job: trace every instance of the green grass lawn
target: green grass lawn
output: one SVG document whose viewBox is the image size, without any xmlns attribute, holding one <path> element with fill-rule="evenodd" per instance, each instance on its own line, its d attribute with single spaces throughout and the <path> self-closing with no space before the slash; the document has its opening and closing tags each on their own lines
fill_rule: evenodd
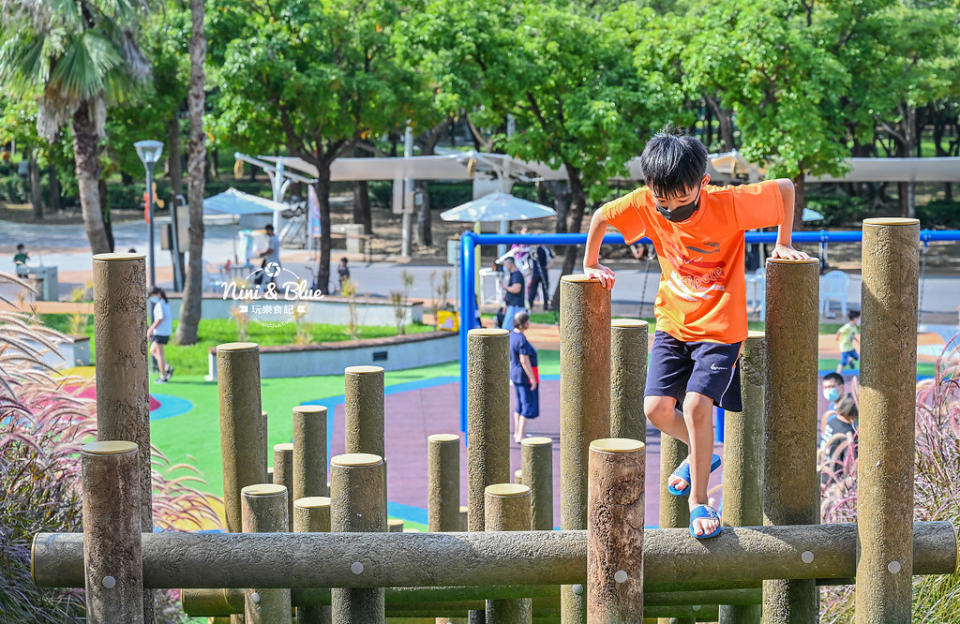
<svg viewBox="0 0 960 624">
<path fill-rule="evenodd" d="M 202 375 L 208 372 L 208 350 L 220 344 L 239 341 L 236 321 L 230 319 L 201 319 L 198 330 L 199 343 L 185 347 L 172 343 L 166 344 L 165 355 L 168 362 L 175 367 L 177 375 Z M 252 322 L 248 324 L 246 340 L 264 346 L 286 345 L 295 344 L 297 337 L 297 325 L 291 322 L 278 326 Z M 307 323 L 304 328 L 307 335 L 306 344 L 343 341 L 352 339 L 345 326 Z M 40 320 L 47 326 L 62 332 L 71 332 L 71 314 L 43 314 Z M 396 326 L 359 326 L 357 330 L 359 338 L 378 338 L 398 335 Z M 410 324 L 405 329 L 408 334 L 434 331 L 432 325 Z M 94 352 L 94 326 L 91 318 L 83 331 L 91 339 L 91 356 Z M 175 332 L 180 321 L 174 319 L 173 326 Z"/>
</svg>

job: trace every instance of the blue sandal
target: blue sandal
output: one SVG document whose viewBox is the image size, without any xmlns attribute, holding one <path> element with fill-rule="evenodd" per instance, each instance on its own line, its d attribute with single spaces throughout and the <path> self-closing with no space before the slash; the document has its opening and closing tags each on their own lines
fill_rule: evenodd
<svg viewBox="0 0 960 624">
<path fill-rule="evenodd" d="M 694 519 L 713 518 L 720 520 L 720 516 L 714 508 L 708 505 L 700 505 L 690 511 L 690 521 L 689 530 L 692 537 L 700 540 L 712 538 L 720 534 L 723 526 L 719 524 L 712 532 L 701 535 L 697 535 L 694 526 Z"/>
<path fill-rule="evenodd" d="M 684 480 L 689 484 L 682 490 L 678 490 L 671 486 L 668 486 L 668 491 L 675 496 L 684 496 L 688 494 L 690 490 L 691 477 L 690 474 L 689 457 L 682 461 L 680 465 L 675 469 L 671 476 L 675 476 Z M 721 458 L 717 455 L 713 453 L 711 467 L 711 473 L 717 469 L 721 464 Z"/>
</svg>

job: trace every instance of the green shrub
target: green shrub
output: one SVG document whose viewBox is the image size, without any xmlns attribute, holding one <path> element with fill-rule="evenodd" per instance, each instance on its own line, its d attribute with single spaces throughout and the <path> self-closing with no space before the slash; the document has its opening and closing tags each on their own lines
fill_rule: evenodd
<svg viewBox="0 0 960 624">
<path fill-rule="evenodd" d="M 960 202 L 955 201 L 935 200 L 921 206 L 916 206 L 916 216 L 921 222 L 922 227 L 928 228 L 943 227 L 947 227 L 951 228 L 960 227 Z"/>
<path fill-rule="evenodd" d="M 16 203 L 24 203 L 28 201 L 28 189 L 27 180 L 20 177 L 14 170 L 14 173 L 0 177 L 0 200 Z"/>
<path fill-rule="evenodd" d="M 843 226 L 859 226 L 860 222 L 868 216 L 869 210 L 867 203 L 862 197 L 842 194 L 815 194 L 811 193 L 806 195 L 806 207 L 825 215 L 821 225 L 825 228 Z"/>
</svg>

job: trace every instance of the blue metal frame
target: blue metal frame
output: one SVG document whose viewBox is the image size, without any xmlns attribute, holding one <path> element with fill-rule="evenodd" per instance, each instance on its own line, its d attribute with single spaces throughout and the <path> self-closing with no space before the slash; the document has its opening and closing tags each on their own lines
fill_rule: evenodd
<svg viewBox="0 0 960 624">
<path fill-rule="evenodd" d="M 478 234 L 468 230 L 461 236 L 460 289 L 460 417 L 461 432 L 467 433 L 467 384 L 468 376 L 466 356 L 468 331 L 476 326 L 477 304 L 475 293 L 476 283 L 475 247 L 479 246 L 522 243 L 531 244 L 574 245 L 584 244 L 587 239 L 587 234 Z M 859 242 L 863 239 L 861 231 L 847 231 L 835 232 L 820 230 L 793 233 L 792 242 L 799 243 Z M 934 241 L 960 241 L 960 230 L 921 230 L 920 239 L 925 245 Z M 776 243 L 777 232 L 746 232 L 746 243 Z M 623 235 L 604 235 L 603 244 L 625 244 Z M 650 243 L 650 239 L 644 238 L 637 242 Z"/>
</svg>

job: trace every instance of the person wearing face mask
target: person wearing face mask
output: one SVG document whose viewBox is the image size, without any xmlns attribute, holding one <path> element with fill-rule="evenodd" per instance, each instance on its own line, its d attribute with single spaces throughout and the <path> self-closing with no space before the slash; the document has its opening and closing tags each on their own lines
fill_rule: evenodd
<svg viewBox="0 0 960 624">
<path fill-rule="evenodd" d="M 795 187 L 790 179 L 769 180 L 756 184 L 722 188 L 709 186 L 706 148 L 696 138 L 660 132 L 648 142 L 639 160 L 645 186 L 606 204 L 592 216 L 583 264 L 584 274 L 599 280 L 604 288 L 613 288 L 615 272 L 599 263 L 599 250 L 608 225 L 618 229 L 628 245 L 646 237 L 653 243 L 662 272 L 655 307 L 656 329 L 645 391 L 644 410 L 647 418 L 664 433 L 688 444 L 691 453 L 670 476 L 667 489 L 675 495 L 689 495 L 691 536 L 702 540 L 720 533 L 720 517 L 708 503 L 707 486 L 711 471 L 718 467 L 721 459 L 713 453 L 713 406 L 741 411 L 739 354 L 747 333 L 745 273 L 745 230 L 780 226 L 772 258 L 803 259 L 809 256 L 791 247 Z"/>
<path fill-rule="evenodd" d="M 158 383 L 166 383 L 173 374 L 174 368 L 166 362 L 164 345 L 168 343 L 172 330 L 172 318 L 169 305 L 165 291 L 155 285 L 149 292 L 149 302 L 152 307 L 153 321 L 147 332 L 148 337 L 151 341 L 150 353 L 155 359 L 161 372 Z"/>
</svg>

